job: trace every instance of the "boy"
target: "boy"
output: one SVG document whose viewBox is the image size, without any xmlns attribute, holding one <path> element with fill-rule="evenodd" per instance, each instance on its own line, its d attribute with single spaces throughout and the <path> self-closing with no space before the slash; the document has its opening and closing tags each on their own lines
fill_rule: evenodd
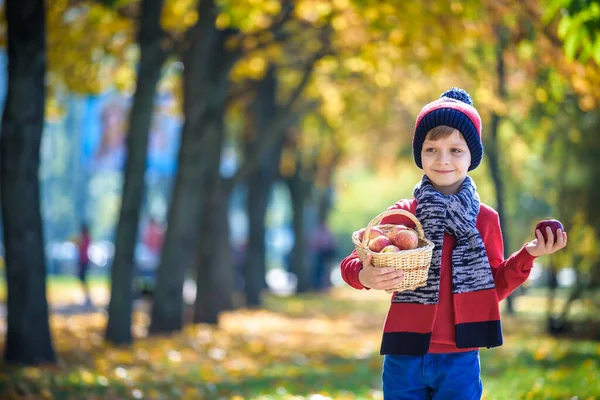
<svg viewBox="0 0 600 400">
<path fill-rule="evenodd" d="M 477 167 L 482 160 L 481 120 L 468 93 L 462 89 L 452 88 L 435 101 L 425 106 L 417 118 L 413 140 L 413 154 L 416 165 L 426 173 L 414 189 L 414 198 L 400 201 L 390 208 L 411 211 L 422 224 L 426 237 L 435 244 L 426 286 L 415 290 L 394 293 L 384 325 L 381 352 L 384 357 L 382 378 L 384 399 L 480 399 L 482 394 L 478 347 L 498 347 L 503 343 L 498 302 L 506 297 L 527 279 L 535 257 L 556 252 L 567 245 L 567 233 L 557 230 L 556 239 L 548 227 L 546 242 L 538 229 L 536 237 L 507 259 L 503 260 L 503 245 L 498 215 L 491 207 L 480 203 L 475 184 L 467 173 Z M 366 258 L 364 266 L 354 252 L 340 263 L 342 277 L 351 286 L 358 289 L 392 289 L 403 280 L 403 273 L 392 268 L 376 268 L 371 265 L 371 255 Z M 404 216 L 389 216 L 381 224 L 410 223 Z"/>
</svg>

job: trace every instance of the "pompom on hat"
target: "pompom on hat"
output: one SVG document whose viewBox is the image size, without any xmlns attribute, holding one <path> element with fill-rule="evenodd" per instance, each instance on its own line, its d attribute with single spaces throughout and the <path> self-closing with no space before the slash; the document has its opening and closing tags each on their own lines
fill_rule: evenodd
<svg viewBox="0 0 600 400">
<path fill-rule="evenodd" d="M 477 111 L 473 106 L 473 102 L 470 95 L 463 89 L 453 87 L 442 94 L 440 98 L 424 106 L 417 118 L 413 140 L 413 154 L 416 165 L 422 169 L 421 153 L 423 144 L 426 136 L 429 131 L 437 126 L 444 125 L 457 129 L 463 136 L 467 144 L 471 154 L 471 164 L 468 171 L 475 169 L 480 164 L 483 154 L 483 145 L 481 139 L 482 121 Z"/>
</svg>

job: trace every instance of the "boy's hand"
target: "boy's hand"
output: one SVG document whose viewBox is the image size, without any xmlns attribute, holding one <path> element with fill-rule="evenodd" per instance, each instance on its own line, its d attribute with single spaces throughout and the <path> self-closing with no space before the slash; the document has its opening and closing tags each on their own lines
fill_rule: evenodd
<svg viewBox="0 0 600 400">
<path fill-rule="evenodd" d="M 362 285 L 371 289 L 388 290 L 399 286 L 405 276 L 402 270 L 396 270 L 392 267 L 385 267 L 381 268 L 375 267 L 371 264 L 372 254 L 368 254 L 363 264 L 363 268 L 359 272 L 358 278 Z"/>
<path fill-rule="evenodd" d="M 536 228 L 536 239 L 530 242 L 526 245 L 526 249 L 531 255 L 536 257 L 553 253 L 565 247 L 567 243 L 567 234 L 560 229 L 557 229 L 556 234 L 557 238 L 555 240 L 551 227 L 546 227 L 547 241 L 545 241 L 541 231 Z"/>
</svg>

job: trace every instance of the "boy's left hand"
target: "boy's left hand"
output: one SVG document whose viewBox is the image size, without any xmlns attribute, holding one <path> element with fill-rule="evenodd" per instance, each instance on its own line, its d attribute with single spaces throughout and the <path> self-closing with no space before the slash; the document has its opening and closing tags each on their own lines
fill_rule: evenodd
<svg viewBox="0 0 600 400">
<path fill-rule="evenodd" d="M 567 234 L 560 229 L 557 229 L 556 234 L 556 241 L 550 227 L 546 227 L 547 241 L 545 241 L 541 231 L 538 228 L 535 233 L 537 238 L 527 244 L 526 249 L 531 255 L 536 257 L 551 254 L 565 247 L 567 243 Z"/>
</svg>

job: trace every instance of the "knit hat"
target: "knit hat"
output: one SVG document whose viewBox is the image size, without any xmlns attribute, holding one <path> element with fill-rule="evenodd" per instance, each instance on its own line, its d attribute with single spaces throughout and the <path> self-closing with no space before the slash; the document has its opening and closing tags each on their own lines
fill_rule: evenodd
<svg viewBox="0 0 600 400">
<path fill-rule="evenodd" d="M 453 87 L 442 94 L 440 98 L 424 106 L 417 118 L 413 140 L 413 154 L 416 165 L 422 169 L 421 153 L 423 144 L 426 136 L 429 131 L 437 126 L 444 125 L 457 129 L 463 136 L 467 144 L 471 154 L 471 164 L 468 171 L 475 169 L 480 164 L 483 154 L 483 146 L 481 138 L 482 121 L 477 111 L 473 106 L 473 102 L 470 96 L 465 90 Z"/>
</svg>

